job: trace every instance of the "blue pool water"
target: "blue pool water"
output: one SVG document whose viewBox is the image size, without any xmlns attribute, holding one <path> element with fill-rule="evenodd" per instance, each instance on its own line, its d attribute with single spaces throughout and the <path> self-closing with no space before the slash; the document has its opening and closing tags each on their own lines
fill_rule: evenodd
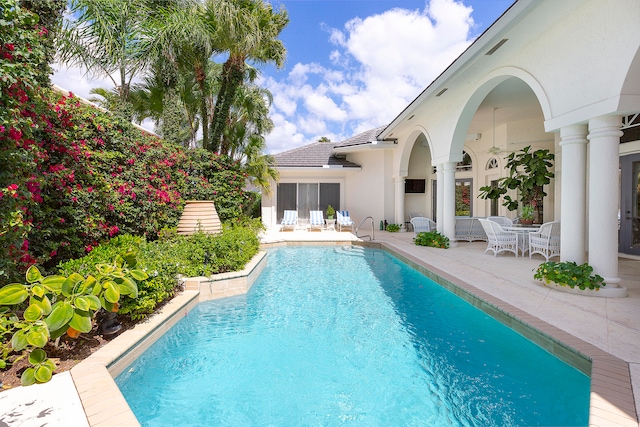
<svg viewBox="0 0 640 427">
<path fill-rule="evenodd" d="M 383 251 L 363 248 L 302 247 L 271 250 L 268 264 L 248 295 L 201 303 L 130 366 L 115 380 L 143 426 L 459 426 L 588 425 L 589 378 Z"/>
</svg>

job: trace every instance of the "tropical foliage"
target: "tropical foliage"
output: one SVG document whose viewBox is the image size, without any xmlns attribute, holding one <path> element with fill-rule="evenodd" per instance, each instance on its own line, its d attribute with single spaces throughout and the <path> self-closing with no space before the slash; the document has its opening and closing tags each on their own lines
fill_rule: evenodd
<svg viewBox="0 0 640 427">
<path fill-rule="evenodd" d="M 58 39 L 58 59 L 63 63 L 74 66 L 81 66 L 92 76 L 108 77 L 112 82 L 121 102 L 118 105 L 129 120 L 132 116 L 125 112 L 133 79 L 141 73 L 147 65 L 148 57 L 144 52 L 141 38 L 144 22 L 152 12 L 151 1 L 94 0 L 70 0 L 69 5 L 69 12 L 73 19 L 65 19 L 63 31 Z"/>
<path fill-rule="evenodd" d="M 439 248 L 448 249 L 450 245 L 449 238 L 440 233 L 436 231 L 429 232 L 419 232 L 414 239 L 414 243 L 419 246 L 423 246 Z"/>
<path fill-rule="evenodd" d="M 64 59 L 85 65 L 90 72 L 120 74 L 114 90 L 96 90 L 108 109 L 123 113 L 115 115 L 85 104 L 71 94 L 63 95 L 49 90 L 49 61 L 52 56 L 51 34 L 57 34 L 63 0 L 0 0 L 0 282 L 9 284 L 0 287 L 0 369 L 25 356 L 31 364 L 22 375 L 23 385 L 48 381 L 56 367 L 43 348 L 66 333 L 69 337 L 94 330 L 97 312 L 117 312 L 141 320 L 177 290 L 177 275 L 212 274 L 240 269 L 257 252 L 259 221 L 246 220 L 246 212 L 255 208 L 255 194 L 243 190 L 260 150 L 260 133 L 270 130 L 270 122 L 263 121 L 269 96 L 235 105 L 229 131 L 230 153 L 217 153 L 201 149 L 185 150 L 183 146 L 159 138 L 132 126 L 129 120 L 132 78 L 147 64 L 140 54 L 145 43 L 138 37 L 144 11 L 156 10 L 161 1 L 73 0 L 70 7 L 80 16 L 76 24 L 67 27 L 62 52 Z M 186 199 L 213 200 L 225 229 L 221 236 L 199 235 L 181 238 L 172 232 Z M 161 108 L 158 121 L 181 124 L 196 110 Z M 261 90 L 245 86 L 245 100 L 260 98 Z M 40 25 L 38 16 L 19 6 L 24 5 L 38 11 L 51 30 Z M 178 142 L 185 127 L 177 126 L 173 134 Z M 181 98 L 176 90 L 170 96 Z"/>
<path fill-rule="evenodd" d="M 0 278 L 20 279 L 29 265 L 37 263 L 45 273 L 52 272 L 58 262 L 84 255 L 101 242 L 120 233 L 131 233 L 155 239 L 159 229 L 176 224 L 186 199 L 214 200 L 221 220 L 238 219 L 252 204 L 255 194 L 243 191 L 247 177 L 244 166 L 229 157 L 202 150 L 185 150 L 134 128 L 125 120 L 83 104 L 74 96 L 63 96 L 39 87 L 42 71 L 37 65 L 45 57 L 41 41 L 48 33 L 37 25 L 37 17 L 19 8 L 15 0 L 2 0 L 4 21 L 12 24 L 0 27 L 3 42 L 0 58 L 0 144 L 0 220 Z"/>
<path fill-rule="evenodd" d="M 121 296 L 126 295 L 137 298 L 139 281 L 143 281 L 149 276 L 137 267 L 136 252 L 128 252 L 122 256 L 118 255 L 113 262 L 97 264 L 90 274 L 86 277 L 74 272 L 67 276 L 55 275 L 44 277 L 34 265 L 30 266 L 26 273 L 25 283 L 13 283 L 0 288 L 0 333 L 2 337 L 0 344 L 0 369 L 5 367 L 11 355 L 22 352 L 28 359 L 32 366 L 26 369 L 21 376 L 22 385 L 47 382 L 51 377 L 56 366 L 47 356 L 43 348 L 48 342 L 66 334 L 75 338 L 81 333 L 87 333 L 93 329 L 95 321 L 94 315 L 98 310 L 117 311 Z"/>
<path fill-rule="evenodd" d="M 276 178 L 273 157 L 264 154 L 266 147 L 264 136 L 274 128 L 268 114 L 271 96 L 267 91 L 252 84 L 260 73 L 249 64 L 273 64 L 278 67 L 283 66 L 286 51 L 278 36 L 288 23 L 287 13 L 282 9 L 274 11 L 271 5 L 261 0 L 73 0 L 58 44 L 60 61 L 66 64 L 83 66 L 89 73 L 109 77 L 114 85 L 113 89 L 100 88 L 94 92 L 102 97 L 99 104 L 129 119 L 134 118 L 139 122 L 150 117 L 155 123 L 157 132 L 170 141 L 189 147 L 199 145 L 210 151 L 228 156 L 242 162 L 254 183 L 267 189 L 270 178 Z M 223 58 L 225 63 L 218 63 L 211 59 Z"/>
<path fill-rule="evenodd" d="M 175 229 L 165 229 L 161 234 L 161 239 L 154 241 L 147 241 L 144 237 L 128 235 L 120 235 L 100 245 L 84 257 L 66 262 L 59 266 L 61 273 L 66 275 L 76 272 L 85 275 L 94 270 L 97 266 L 108 262 L 121 254 L 136 250 L 139 267 L 149 275 L 148 279 L 138 285 L 138 294 L 136 299 L 126 298 L 121 301 L 119 313 L 130 317 L 135 320 L 142 319 L 152 313 L 159 303 L 173 296 L 178 288 L 178 276 L 192 277 L 197 276 L 207 276 L 220 273 L 241 270 L 246 264 L 259 250 L 259 242 L 256 232 L 257 225 L 254 220 L 246 224 L 231 226 L 225 224 L 222 235 L 214 235 L 198 233 L 192 236 L 180 236 L 175 233 Z"/>
<path fill-rule="evenodd" d="M 389 223 L 386 227 L 386 231 L 391 232 L 398 232 L 400 229 L 401 228 L 399 224 L 397 224 Z"/>
<path fill-rule="evenodd" d="M 497 186 L 485 186 L 480 188 L 480 198 L 494 200 L 504 197 L 504 206 L 511 211 L 518 209 L 519 205 L 533 207 L 536 222 L 541 222 L 541 211 L 543 199 L 547 194 L 544 190 L 544 186 L 549 184 L 554 176 L 552 171 L 554 156 L 549 150 L 543 149 L 532 151 L 532 147 L 528 146 L 519 151 L 507 155 L 506 169 L 510 172 L 508 176 L 500 179 Z M 520 193 L 518 198 L 514 199 L 506 193 L 516 190 Z"/>
<path fill-rule="evenodd" d="M 548 284 L 552 282 L 562 286 L 569 286 L 571 289 L 577 287 L 582 290 L 588 289 L 593 290 L 597 290 L 602 286 L 606 285 L 603 278 L 597 274 L 593 274 L 593 268 L 587 263 L 579 265 L 574 262 L 554 262 L 551 261 L 540 264 L 534 275 L 535 279 L 543 281 Z"/>
</svg>

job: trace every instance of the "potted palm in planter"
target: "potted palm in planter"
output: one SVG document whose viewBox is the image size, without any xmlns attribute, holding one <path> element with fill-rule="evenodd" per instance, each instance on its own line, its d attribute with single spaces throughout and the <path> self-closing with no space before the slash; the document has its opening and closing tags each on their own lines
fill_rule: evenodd
<svg viewBox="0 0 640 427">
<path fill-rule="evenodd" d="M 509 170 L 509 175 L 498 180 L 498 184 L 494 186 L 485 186 L 480 188 L 479 198 L 495 200 L 503 197 L 504 201 L 503 205 L 510 211 L 517 210 L 522 203 L 521 218 L 527 213 L 531 212 L 535 223 L 542 223 L 542 214 L 541 210 L 543 198 L 547 195 L 543 187 L 548 184 L 555 175 L 551 170 L 555 156 L 549 150 L 543 149 L 532 151 L 529 145 L 519 151 L 512 153 L 506 157 L 507 161 L 505 168 Z M 511 190 L 519 191 L 519 197 L 515 200 L 507 194 Z"/>
</svg>

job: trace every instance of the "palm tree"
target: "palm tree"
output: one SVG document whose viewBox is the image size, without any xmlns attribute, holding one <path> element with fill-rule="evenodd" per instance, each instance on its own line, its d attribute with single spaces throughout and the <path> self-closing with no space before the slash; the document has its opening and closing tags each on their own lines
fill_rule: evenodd
<svg viewBox="0 0 640 427">
<path fill-rule="evenodd" d="M 154 121 L 156 132 L 163 136 L 165 140 L 189 147 L 195 144 L 199 123 L 197 115 L 197 88 L 192 74 L 182 73 L 170 84 L 166 84 L 165 74 L 160 70 L 154 69 L 153 74 L 145 78 L 142 83 L 134 85 L 131 92 L 131 100 L 134 110 L 134 120 L 139 123 L 149 118 Z"/>
<path fill-rule="evenodd" d="M 104 88 L 93 88 L 90 90 L 90 94 L 99 96 L 87 99 L 105 110 L 113 111 L 116 109 L 119 102 L 119 93 L 116 88 L 111 90 Z"/>
<path fill-rule="evenodd" d="M 217 151 L 228 119 L 230 110 L 238 87 L 242 85 L 245 74 L 246 60 L 261 64 L 273 63 L 279 68 L 284 65 L 286 50 L 283 43 L 277 38 L 289 21 L 287 12 L 282 8 L 275 13 L 271 5 L 260 0 L 208 0 L 205 18 L 215 29 L 215 44 L 218 49 L 228 53 L 230 57 L 224 62 L 221 78 L 220 89 L 216 100 L 210 134 L 212 151 Z"/>
<path fill-rule="evenodd" d="M 192 76 L 197 87 L 197 98 L 199 114 L 202 124 L 202 133 L 203 147 L 209 149 L 209 129 L 207 125 L 211 103 L 212 84 L 211 69 L 216 64 L 209 59 L 218 51 L 215 47 L 211 25 L 205 18 L 207 8 L 216 3 L 210 1 L 204 4 L 197 0 L 170 1 L 165 7 L 158 8 L 155 15 L 149 22 L 143 42 L 144 50 L 148 52 L 153 61 L 163 63 L 166 69 L 161 72 L 163 78 L 169 77 L 164 85 L 174 87 L 181 84 L 186 88 L 185 81 L 179 82 L 179 77 L 187 75 Z"/>
<path fill-rule="evenodd" d="M 58 59 L 64 64 L 84 67 L 89 75 L 109 77 L 117 90 L 122 103 L 128 103 L 132 80 L 144 70 L 147 64 L 148 57 L 142 49 L 141 36 L 145 19 L 152 13 L 149 0 L 71 0 L 69 4 L 70 19 L 65 20 L 58 42 Z"/>
</svg>

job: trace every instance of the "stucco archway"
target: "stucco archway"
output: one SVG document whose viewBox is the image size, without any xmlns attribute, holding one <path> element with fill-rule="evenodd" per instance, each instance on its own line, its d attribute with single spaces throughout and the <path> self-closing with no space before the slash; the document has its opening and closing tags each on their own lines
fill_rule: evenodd
<svg viewBox="0 0 640 427">
<path fill-rule="evenodd" d="M 539 107 L 542 111 L 543 119 L 547 120 L 551 115 L 550 105 L 546 95 L 542 87 L 534 77 L 528 73 L 516 67 L 501 67 L 488 74 L 482 79 L 478 83 L 475 88 L 471 93 L 460 114 L 453 135 L 450 154 L 453 158 L 460 155 L 471 126 L 472 122 L 477 115 L 478 111 L 483 103 L 486 104 L 487 96 L 498 87 L 504 84 L 514 83 L 521 80 L 534 94 Z M 513 101 L 512 99 L 499 99 L 501 96 L 496 96 L 495 102 L 500 102 L 503 108 L 508 108 Z M 488 107 L 497 107 L 497 105 L 485 105 Z M 507 89 L 502 93 L 508 93 Z"/>
</svg>

